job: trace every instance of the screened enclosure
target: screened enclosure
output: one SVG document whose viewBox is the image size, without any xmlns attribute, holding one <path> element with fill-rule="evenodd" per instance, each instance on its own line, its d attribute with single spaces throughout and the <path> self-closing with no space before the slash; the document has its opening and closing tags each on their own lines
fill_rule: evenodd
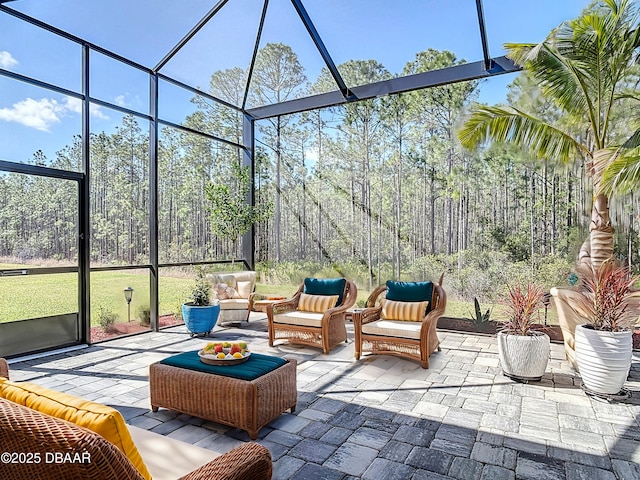
<svg viewBox="0 0 640 480">
<path fill-rule="evenodd" d="M 552 28 L 565 19 L 543 14 L 554 2 L 537 2 L 535 8 L 497 0 L 431 0 L 422 2 L 273 0 L 226 0 L 188 4 L 167 1 L 41 2 L 0 1 L 0 282 L 14 301 L 0 312 L 0 323 L 69 316 L 68 336 L 41 344 L 27 338 L 17 353 L 92 341 L 90 330 L 108 317 L 130 321 L 146 309 L 152 330 L 188 296 L 189 285 L 178 280 L 190 276 L 195 265 L 217 268 L 260 268 L 263 282 L 293 281 L 311 274 L 348 275 L 366 292 L 388 278 L 437 277 L 446 266 L 434 254 L 457 255 L 461 266 L 468 251 L 489 246 L 499 235 L 493 224 L 522 233 L 534 229 L 531 208 L 546 209 L 518 199 L 517 191 L 555 191 L 555 210 L 569 211 L 574 222 L 539 233 L 544 242 L 529 245 L 527 255 L 549 254 L 562 229 L 580 223 L 576 195 L 586 195 L 576 172 L 512 165 L 503 151 L 505 162 L 488 163 L 461 149 L 453 135 L 469 103 L 493 100 L 486 91 L 504 89 L 518 70 L 501 48 L 534 18 Z M 47 276 L 64 291 L 62 304 L 41 311 L 27 307 Z M 134 289 L 132 304 L 127 304 L 122 293 L 127 286 Z M 499 184 L 487 180 L 494 169 L 501 168 Z M 242 205 L 254 205 L 253 215 L 245 216 Z M 576 15 L 587 3 L 575 1 Z"/>
</svg>

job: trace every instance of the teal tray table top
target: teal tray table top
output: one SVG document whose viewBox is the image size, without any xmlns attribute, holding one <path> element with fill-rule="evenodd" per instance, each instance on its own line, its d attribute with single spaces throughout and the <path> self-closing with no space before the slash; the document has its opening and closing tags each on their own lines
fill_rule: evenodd
<svg viewBox="0 0 640 480">
<path fill-rule="evenodd" d="M 208 373 L 250 381 L 262 376 L 274 370 L 287 363 L 286 359 L 262 354 L 252 353 L 248 360 L 242 363 L 235 365 L 222 366 L 210 365 L 201 362 L 197 351 L 191 351 L 172 356 L 160 361 L 163 364 L 200 372 Z"/>
</svg>

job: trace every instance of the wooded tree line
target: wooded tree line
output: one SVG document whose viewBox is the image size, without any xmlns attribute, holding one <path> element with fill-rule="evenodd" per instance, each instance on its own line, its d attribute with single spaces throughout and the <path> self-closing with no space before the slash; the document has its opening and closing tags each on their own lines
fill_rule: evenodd
<svg viewBox="0 0 640 480">
<path fill-rule="evenodd" d="M 256 226 L 256 260 L 267 262 L 310 260 L 335 265 L 354 263 L 367 270 L 370 286 L 389 275 L 399 279 L 410 266 L 431 254 L 457 255 L 462 269 L 465 250 L 505 250 L 513 261 L 544 262 L 547 255 L 574 257 L 588 224 L 592 191 L 585 180 L 583 162 L 561 165 L 553 159 L 536 160 L 508 145 L 495 144 L 477 153 L 463 150 L 455 135 L 481 85 L 477 82 L 466 82 L 262 121 L 257 124 L 256 202 L 274 202 L 274 216 Z M 127 115 L 114 133 L 93 133 L 90 138 L 91 260 L 97 263 L 149 263 L 149 143 L 147 123 Z M 199 135 L 162 127 L 160 136 L 158 209 L 160 262 L 177 262 L 230 258 L 234 242 L 213 236 L 205 200 L 206 182 L 233 182 L 232 163 L 242 161 L 239 150 Z M 77 201 L 72 183 L 9 174 L 0 177 L 0 255 L 27 258 L 74 259 L 76 252 Z M 255 105 L 326 91 L 333 80 L 326 70 L 310 83 L 290 46 L 269 43 L 258 54 L 251 91 Z M 228 108 L 196 96 L 197 112 L 184 120 L 185 127 L 205 132 L 219 131 L 240 143 L 241 133 L 238 115 L 229 115 Z M 634 260 L 638 253 L 637 219 L 640 206 L 633 195 L 613 199 L 612 212 L 617 228 L 619 255 Z M 562 122 L 562 117 L 523 74 L 511 85 L 508 104 L 524 104 Z M 348 85 L 361 85 L 395 76 L 376 60 L 349 61 L 339 68 Z M 238 68 L 213 73 L 209 92 L 226 100 L 243 98 L 244 72 Z M 461 64 L 453 53 L 430 50 L 421 52 L 398 73 L 409 74 Z M 49 160 L 37 151 L 32 163 L 80 171 L 80 138 Z"/>
</svg>

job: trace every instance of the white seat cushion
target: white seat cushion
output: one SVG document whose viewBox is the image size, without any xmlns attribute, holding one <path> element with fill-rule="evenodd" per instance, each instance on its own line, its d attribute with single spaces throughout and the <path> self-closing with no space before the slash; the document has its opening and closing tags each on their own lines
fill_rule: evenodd
<svg viewBox="0 0 640 480">
<path fill-rule="evenodd" d="M 403 338 L 419 339 L 421 330 L 422 322 L 414 322 L 398 320 L 378 320 L 362 325 L 362 333 L 369 335 L 379 335 Z"/>
<path fill-rule="evenodd" d="M 317 313 L 301 311 L 294 311 L 282 314 L 274 315 L 274 323 L 315 327 L 321 328 L 323 313 Z"/>
<path fill-rule="evenodd" d="M 248 310 L 249 301 L 246 299 L 227 299 L 225 300 L 220 300 L 220 306 L 222 310 L 241 309 Z"/>
<path fill-rule="evenodd" d="M 225 452 L 220 452 L 195 446 L 178 440 L 133 426 L 128 426 L 131 435 L 143 460 L 154 480 L 171 480 L 182 477 L 219 456 Z"/>
</svg>

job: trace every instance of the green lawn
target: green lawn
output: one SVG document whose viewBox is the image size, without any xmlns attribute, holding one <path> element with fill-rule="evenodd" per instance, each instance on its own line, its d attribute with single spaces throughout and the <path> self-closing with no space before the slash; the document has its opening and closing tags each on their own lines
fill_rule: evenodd
<svg viewBox="0 0 640 480">
<path fill-rule="evenodd" d="M 66 274 L 32 275 L 0 277 L 0 322 L 42 317 L 78 311 L 78 276 L 74 273 Z M 148 270 L 136 270 L 92 272 L 90 278 L 92 325 L 98 325 L 96 314 L 101 307 L 116 314 L 120 323 L 128 320 L 127 307 L 123 291 L 127 287 L 131 286 L 134 290 L 131 306 L 131 319 L 137 318 L 137 308 L 150 305 L 150 282 Z M 192 280 L 188 278 L 178 278 L 162 276 L 159 283 L 160 314 L 173 313 L 183 302 L 187 301 L 192 287 Z M 0 268 L 24 268 L 24 266 L 0 265 Z"/>
<path fill-rule="evenodd" d="M 77 274 L 52 274 L 46 275 L 0 277 L 0 323 L 10 321 L 54 315 L 78 311 L 77 294 Z M 127 306 L 123 292 L 124 288 L 131 286 L 134 290 L 131 308 L 131 319 L 137 318 L 137 308 L 149 305 L 150 280 L 147 270 L 131 270 L 96 272 L 91 273 L 90 285 L 91 295 L 92 325 L 98 325 L 97 314 L 100 307 L 117 315 L 119 323 L 127 320 Z M 178 311 L 182 303 L 189 300 L 193 280 L 183 276 L 174 277 L 162 275 L 159 281 L 160 315 L 169 314 Z M 457 301 L 450 298 L 447 305 L 446 316 L 465 318 L 471 316 L 473 306 L 472 302 Z M 288 297 L 296 291 L 298 285 L 281 285 L 257 284 L 256 292 L 278 294 Z M 500 306 L 483 305 L 482 309 L 492 308 L 492 320 L 504 318 Z M 358 304 L 363 305 L 370 292 L 361 288 L 358 292 Z M 548 311 L 548 322 L 552 324 L 557 323 L 555 308 L 550 307 Z M 0 268 L 23 268 L 25 266 L 0 264 Z"/>
</svg>

